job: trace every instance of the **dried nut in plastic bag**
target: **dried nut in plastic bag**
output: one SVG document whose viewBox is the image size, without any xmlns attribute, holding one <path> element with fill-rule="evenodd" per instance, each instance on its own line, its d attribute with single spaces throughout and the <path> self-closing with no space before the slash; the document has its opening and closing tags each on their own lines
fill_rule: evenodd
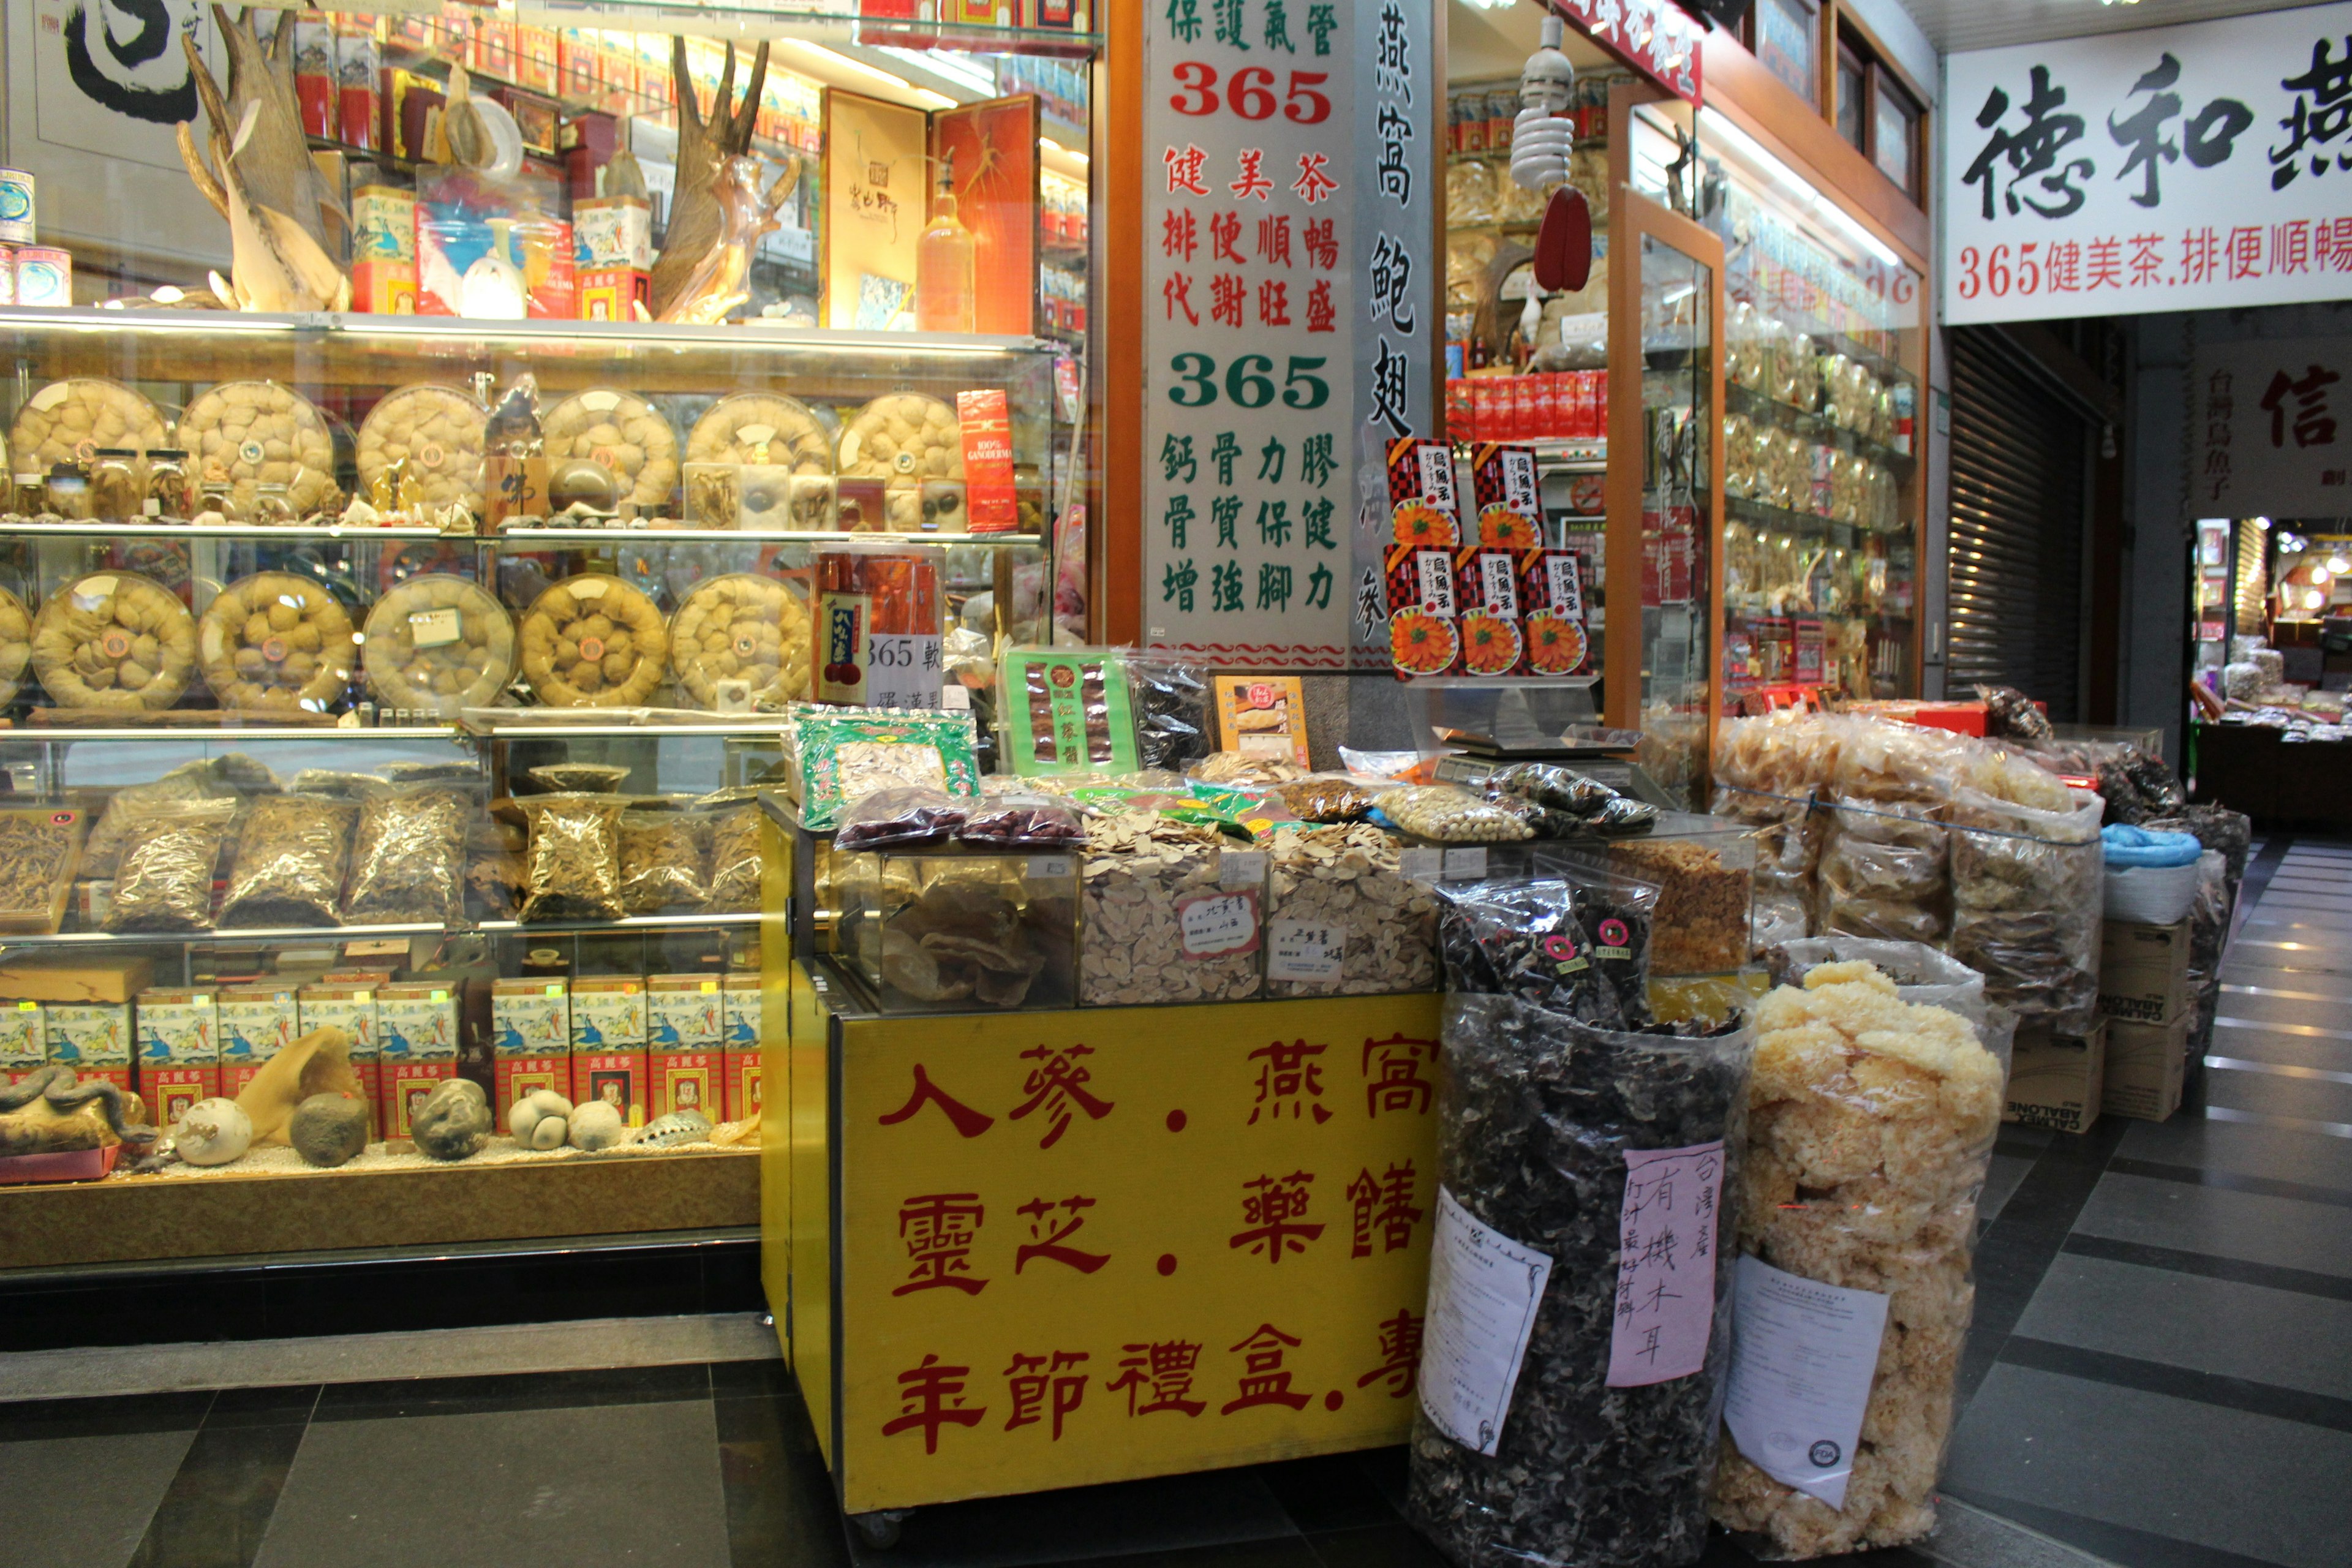
<svg viewBox="0 0 2352 1568">
<path fill-rule="evenodd" d="M 220 797 L 161 805 L 139 821 L 127 837 L 117 866 L 114 896 L 105 928 L 112 932 L 199 931 L 210 925 L 214 876 L 224 839 L 239 806 L 236 798 Z"/>
<path fill-rule="evenodd" d="M 697 909 L 709 900 L 709 882 L 705 868 L 710 819 L 702 812 L 639 809 L 625 812 L 620 819 L 620 893 L 627 914 L 656 914 L 673 908 Z"/>
<path fill-rule="evenodd" d="M 520 630 L 521 670 L 541 702 L 552 707 L 625 707 L 641 704 L 660 683 L 666 669 L 668 633 L 652 600 L 632 584 L 610 574 L 589 573 L 570 577 L 542 591 L 524 616 Z"/>
<path fill-rule="evenodd" d="M 290 573 L 265 571 L 224 588 L 206 608 L 199 626 L 199 659 L 204 677 L 216 696 L 229 708 L 259 712 L 328 712 L 347 692 L 356 661 L 352 623 L 347 611 L 319 581 Z"/>
<path fill-rule="evenodd" d="M 1043 796 L 1007 794 L 990 796 L 983 805 L 971 808 L 956 836 L 959 842 L 977 847 L 997 849 L 1044 849 L 1074 847 L 1085 844 L 1087 834 L 1076 813 L 1065 804 Z"/>
<path fill-rule="evenodd" d="M 1508 765 L 1489 775 L 1486 782 L 1543 805 L 1583 817 L 1591 816 L 1620 797 L 1618 792 L 1592 778 L 1559 765 L 1529 763 Z"/>
<path fill-rule="evenodd" d="M 1490 843 L 1522 841 L 1534 836 L 1531 829 L 1512 814 L 1465 790 L 1449 785 L 1425 785 L 1390 790 L 1378 796 L 1378 808 L 1400 829 L 1419 837 L 1444 842 Z"/>
<path fill-rule="evenodd" d="M 222 926 L 333 926 L 350 859 L 351 837 L 360 809 L 352 801 L 282 793 L 253 801 L 240 827 L 219 921 Z"/>
<path fill-rule="evenodd" d="M 390 785 L 364 799 L 354 832 L 352 861 L 341 910 L 344 924 L 456 923 L 463 920 L 466 849 L 474 802 L 467 790 L 428 785 Z"/>
<path fill-rule="evenodd" d="M 435 574 L 409 578 L 388 590 L 365 617 L 363 658 L 370 684 L 381 707 L 401 710 L 426 710 L 452 718 L 463 708 L 487 706 L 515 675 L 517 638 L 512 618 L 492 595 L 475 583 L 457 576 Z"/>
<path fill-rule="evenodd" d="M 517 919 L 522 921 L 614 920 L 625 912 L 620 890 L 620 820 L 628 804 L 611 795 L 564 794 L 526 797 L 518 803 L 530 826 L 522 901 Z"/>
<path fill-rule="evenodd" d="M 185 691 L 194 668 L 197 642 L 194 619 L 176 596 L 148 578 L 129 573 L 105 572 L 82 577 L 47 597 L 33 625 L 32 661 L 45 689 L 59 708 L 152 710 L 172 707 Z"/>
</svg>

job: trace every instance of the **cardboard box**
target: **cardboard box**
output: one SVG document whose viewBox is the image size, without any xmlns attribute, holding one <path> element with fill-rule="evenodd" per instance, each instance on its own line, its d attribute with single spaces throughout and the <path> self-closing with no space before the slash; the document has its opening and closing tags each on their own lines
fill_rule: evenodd
<svg viewBox="0 0 2352 1568">
<path fill-rule="evenodd" d="M 722 1052 L 725 1026 L 720 978 L 715 975 L 673 974 L 651 976 L 647 982 L 647 1030 L 650 1089 L 649 1116 L 655 1118 L 678 1110 L 695 1110 L 716 1121 L 723 1118 L 724 1079 Z"/>
<path fill-rule="evenodd" d="M 207 986 L 189 989 L 152 988 L 139 994 L 134 1020 L 142 1066 L 220 1064 L 221 1038 L 215 990 Z"/>
<path fill-rule="evenodd" d="M 0 963 L 0 997 L 41 1002 L 126 1004 L 153 982 L 153 960 L 131 956 L 99 958 L 58 954 L 20 956 Z"/>
<path fill-rule="evenodd" d="M 296 988 L 288 985 L 258 984 L 226 988 L 216 994 L 223 1094 L 234 1099 L 278 1053 L 299 1037 L 299 1016 Z"/>
<path fill-rule="evenodd" d="M 493 981 L 491 1003 L 495 1106 L 502 1122 L 505 1111 L 522 1098 L 545 1088 L 569 1099 L 572 1095 L 571 1030 L 568 988 L 562 981 L 530 977 L 509 977 Z"/>
<path fill-rule="evenodd" d="M 2148 1026 L 2111 1019 L 2105 1022 L 2106 1045 L 2101 1109 L 2107 1114 L 2154 1121 L 2167 1121 L 2179 1108 L 2182 1095 L 2191 1018 L 2185 1013 L 2167 1025 Z"/>
<path fill-rule="evenodd" d="M 2055 1037 L 2045 1025 L 2021 1027 L 2016 1036 L 2003 1121 L 2069 1132 L 2082 1132 L 2094 1124 L 2103 1105 L 2107 1022 L 2102 1018 L 2084 1037 Z"/>
<path fill-rule="evenodd" d="M 641 977 L 605 977 L 577 979 L 571 987 L 572 1099 L 575 1104 L 600 1098 L 615 1106 L 632 1127 L 644 1125 L 650 1099 L 649 1067 L 646 1047 L 646 982 Z"/>
<path fill-rule="evenodd" d="M 649 269 L 635 268 L 599 268 L 577 272 L 578 315 L 580 320 L 625 321 L 636 320 L 637 307 L 649 307 Z"/>
<path fill-rule="evenodd" d="M 574 255 L 577 271 L 583 278 L 607 269 L 648 270 L 653 261 L 650 205 L 643 197 L 588 197 L 573 203 Z"/>
<path fill-rule="evenodd" d="M 1307 728 L 1301 681 L 1296 677 L 1266 677 L 1218 674 L 1213 678 L 1219 749 L 1308 766 Z"/>
<path fill-rule="evenodd" d="M 70 1066 L 81 1080 L 108 1080 L 129 1091 L 133 1087 L 131 1008 L 127 1001 L 121 1003 L 62 1003 L 49 1005 L 45 1010 L 47 1061 Z"/>
<path fill-rule="evenodd" d="M 381 1068 L 381 1100 L 377 1108 L 377 1124 L 386 1139 L 410 1138 L 414 1116 L 425 1099 L 443 1083 L 457 1077 L 457 1062 L 454 1059 L 386 1058 Z"/>
<path fill-rule="evenodd" d="M 383 1138 L 383 1079 L 375 983 L 330 975 L 299 989 L 299 1029 L 306 1034 L 320 1027 L 340 1027 L 350 1041 L 349 1058 L 375 1123 L 373 1136 Z"/>
<path fill-rule="evenodd" d="M 761 1036 L 762 1007 L 761 979 L 756 973 L 736 973 L 726 975 L 721 983 L 725 1032 L 722 1044 L 723 1119 L 730 1121 L 742 1121 L 760 1108 L 761 1072 Z"/>
<path fill-rule="evenodd" d="M 2164 926 L 2111 921 L 2105 923 L 2098 1002 L 2101 1015 L 2115 1021 L 2158 1027 L 2170 1025 L 2184 1016 L 2190 994 L 2188 973 L 2189 952 L 2189 921 L 2185 919 Z"/>
<path fill-rule="evenodd" d="M 161 1129 L 170 1129 L 195 1103 L 222 1095 L 221 1068 L 217 1064 L 157 1064 L 142 1059 L 138 1070 L 138 1090 L 145 1103 L 150 1123 Z"/>
<path fill-rule="evenodd" d="M 45 1008 L 36 1001 L 0 1002 L 0 1085 L 10 1085 L 43 1066 L 47 1059 L 47 1034 Z"/>
</svg>

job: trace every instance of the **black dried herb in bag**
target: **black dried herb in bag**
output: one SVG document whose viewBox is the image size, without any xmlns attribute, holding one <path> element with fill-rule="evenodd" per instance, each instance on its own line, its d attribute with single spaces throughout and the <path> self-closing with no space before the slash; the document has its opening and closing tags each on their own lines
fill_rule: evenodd
<svg viewBox="0 0 2352 1568">
<path fill-rule="evenodd" d="M 1530 880 L 1493 880 L 1441 888 L 1440 934 L 1449 991 L 1512 996 L 1591 1024 L 1609 1027 L 1640 1026 L 1650 1020 L 1647 999 L 1652 916 L 1658 895 L 1656 885 L 1565 866 L 1555 875 Z"/>
<path fill-rule="evenodd" d="M 1441 1186 L 1476 1222 L 1552 1260 L 1493 1456 L 1483 1455 L 1440 1433 L 1423 1408 L 1414 1415 L 1407 1515 L 1462 1568 L 1670 1568 L 1696 1562 L 1706 1542 L 1706 1498 L 1717 1459 L 1721 1400 L 1729 1362 L 1734 1218 L 1721 1200 L 1736 1192 L 1753 1035 L 1744 1016 L 1701 1033 L 1605 1031 L 1507 996 L 1460 994 L 1448 997 L 1439 1108 Z M 1666 1382 L 1614 1388 L 1608 1384 L 1619 1310 L 1619 1269 L 1629 1152 L 1687 1149 L 1722 1143 L 1705 1267 L 1685 1258 L 1689 1286 L 1711 1292 L 1712 1312 L 1701 1369 Z"/>
</svg>

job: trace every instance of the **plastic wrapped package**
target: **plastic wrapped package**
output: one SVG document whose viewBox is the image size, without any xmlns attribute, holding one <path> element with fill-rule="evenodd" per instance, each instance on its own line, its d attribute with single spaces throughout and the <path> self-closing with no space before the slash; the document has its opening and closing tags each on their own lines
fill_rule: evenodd
<svg viewBox="0 0 2352 1568">
<path fill-rule="evenodd" d="M 158 806 L 127 834 L 116 868 L 114 897 L 104 927 L 113 932 L 201 931 L 211 923 L 214 875 L 226 835 L 239 809 L 239 801 L 227 797 L 189 800 Z"/>
<path fill-rule="evenodd" d="M 979 849 L 1022 850 L 1072 849 L 1085 845 L 1087 834 L 1076 812 L 1066 804 L 1041 795 L 1004 792 L 989 794 L 971 807 L 955 836 L 959 843 Z"/>
<path fill-rule="evenodd" d="M 1924 807 L 1889 808 L 1836 797 L 1831 801 L 1818 872 L 1820 921 L 1823 931 L 1894 941 L 1940 943 L 1950 927 L 1949 833 L 1944 824 L 1923 817 Z"/>
<path fill-rule="evenodd" d="M 1319 824 L 1336 824 L 1363 821 L 1378 801 L 1375 793 L 1342 775 L 1312 775 L 1276 786 L 1275 793 L 1291 814 L 1300 821 Z"/>
<path fill-rule="evenodd" d="M 1741 861 L 1744 840 L 1733 845 L 1727 860 L 1725 847 L 1688 837 L 1614 843 L 1609 852 L 1613 867 L 1660 888 L 1651 953 L 1653 973 L 1664 975 L 1699 974 L 1734 970 L 1747 963 L 1750 952 L 1752 873 Z"/>
<path fill-rule="evenodd" d="M 1570 1018 L 1612 1029 L 1646 1024 L 1650 947 L 1657 887 L 1570 865 L 1556 877 L 1450 885 L 1440 890 L 1439 938 L 1450 992 L 1511 996 Z"/>
<path fill-rule="evenodd" d="M 1593 816 L 1612 801 L 1622 797 L 1617 791 L 1588 776 L 1557 764 L 1524 763 L 1503 766 L 1486 778 L 1487 784 L 1580 818 Z"/>
<path fill-rule="evenodd" d="M 339 901 L 349 864 L 352 833 L 360 810 L 352 802 L 326 796 L 279 793 L 253 801 L 240 826 L 219 921 L 220 926 L 331 926 L 337 922 Z"/>
<path fill-rule="evenodd" d="M 1561 840 L 1590 837 L 1586 822 L 1570 813 L 1542 805 L 1489 783 L 1477 790 L 1478 795 L 1490 806 L 1504 813 L 1525 827 L 1528 837 L 1540 840 Z"/>
<path fill-rule="evenodd" d="M 1886 1297 L 1876 1364 L 1848 1471 L 1833 1471 L 1844 1456 L 1797 1476 L 1789 1468 L 1810 1456 L 1766 1456 L 1798 1489 L 1765 1472 L 1731 1439 L 1715 1480 L 1711 1511 L 1727 1528 L 1767 1537 L 1773 1554 L 1806 1558 L 1921 1540 L 1935 1527 L 1934 1490 L 1952 1422 L 1955 1380 L 1973 1301 L 1970 1268 L 1977 1205 L 2002 1108 L 2003 1068 L 1958 1011 L 1905 1002 L 1885 974 L 1861 961 L 1817 964 L 1801 988 L 1781 987 L 1760 1004 L 1738 1210 L 1740 1255 L 1802 1279 Z M 1751 1368 L 1734 1366 L 1734 1402 Z"/>
<path fill-rule="evenodd" d="M 1661 1568 L 1696 1562 L 1706 1543 L 1706 1492 L 1717 1463 L 1723 1379 L 1730 1359 L 1731 1197 L 1742 1147 L 1753 1035 L 1741 1017 L 1709 1033 L 1611 1032 L 1507 996 L 1460 994 L 1447 998 L 1439 1107 L 1440 1202 L 1551 1263 L 1490 1455 L 1441 1433 L 1424 1404 L 1414 1415 L 1406 1513 L 1462 1568 L 1605 1564 L 1614 1568 Z M 1613 1385 L 1622 1289 L 1630 1288 L 1623 1227 L 1660 1199 L 1654 1183 L 1628 1204 L 1628 1186 L 1645 1152 L 1685 1154 L 1682 1197 L 1697 1208 L 1709 1175 L 1722 1182 L 1722 1202 L 1685 1228 L 1692 1245 L 1675 1280 L 1711 1298 L 1700 1329 L 1675 1348 L 1696 1352 L 1695 1371 L 1662 1381 Z M 1428 1345 L 1441 1342 L 1444 1304 L 1433 1295 Z M 1701 1246 L 1714 1264 L 1694 1268 Z"/>
<path fill-rule="evenodd" d="M 2252 842 L 2252 821 L 2248 816 L 2221 805 L 2200 804 L 2187 806 L 2162 816 L 2147 818 L 2138 825 L 2150 830 L 2187 832 L 2197 837 L 2206 849 L 2221 851 L 2227 862 L 2227 885 L 2232 903 L 2244 877 Z"/>
<path fill-rule="evenodd" d="M 841 814 L 835 829 L 834 846 L 837 850 L 851 851 L 887 847 L 914 847 L 946 844 L 965 826 L 967 805 L 940 790 L 919 787 L 879 789 L 858 799 Z"/>
<path fill-rule="evenodd" d="M 1968 739 L 1949 732 L 1858 717 L 1834 719 L 1835 758 L 1827 784 L 1837 797 L 1868 805 L 1936 805 L 1947 795 L 1970 744 Z"/>
<path fill-rule="evenodd" d="M 476 791 L 436 784 L 395 784 L 370 794 L 362 803 L 341 910 L 344 924 L 457 923 L 463 920 L 467 843 L 476 810 Z"/>
<path fill-rule="evenodd" d="M 1790 942 L 1767 953 L 1774 984 L 1801 986 L 1812 970 L 1822 964 L 1859 962 L 1870 964 L 1895 984 L 1897 996 L 1906 1004 L 1940 1007 L 1958 1014 L 1976 1028 L 1981 1044 L 2000 1061 L 2005 1079 L 2011 1053 L 2016 1016 L 1987 999 L 1984 976 L 1938 949 L 1913 942 L 1832 934 Z"/>
<path fill-rule="evenodd" d="M 2053 731 L 2048 717 L 2024 693 L 2011 687 L 1979 684 L 1975 689 L 1978 698 L 1985 704 L 1988 735 L 1994 738 L 2032 742 L 2052 740 Z"/>
<path fill-rule="evenodd" d="M 619 919 L 625 911 L 620 888 L 620 819 L 628 808 L 626 800 L 613 795 L 571 793 L 530 796 L 518 803 L 529 827 L 523 899 L 517 918 L 523 922 Z"/>
<path fill-rule="evenodd" d="M 1245 952 L 1230 952 L 1223 938 L 1201 931 L 1202 915 L 1188 922 L 1188 913 L 1230 897 L 1254 902 L 1248 917 L 1255 935 L 1263 903 L 1263 874 L 1245 874 L 1238 856 L 1230 867 L 1217 828 L 1146 809 L 1125 808 L 1089 820 L 1081 871 L 1079 1003 L 1089 1006 L 1249 999 L 1259 993 L 1261 971 L 1256 942 Z"/>
<path fill-rule="evenodd" d="M 1402 877 L 1396 839 L 1374 826 L 1358 824 L 1282 827 L 1271 837 L 1266 994 L 1275 996 L 1384 994 L 1430 989 L 1436 982 L 1435 899 L 1429 888 Z"/>
<path fill-rule="evenodd" d="M 862 970 L 891 1012 L 973 1006 L 1003 1009 L 1067 1006 L 1070 1000 L 1074 863 L 1070 858 L 976 854 L 949 855 L 885 851 L 846 858 L 851 863 L 835 881 L 841 927 Z"/>
<path fill-rule="evenodd" d="M 1534 837 L 1533 830 L 1516 815 L 1469 792 L 1450 784 L 1405 786 L 1385 792 L 1379 797 L 1378 809 L 1396 828 L 1420 838 L 1441 842 L 1498 843 L 1522 841 Z"/>
<path fill-rule="evenodd" d="M 1949 808 L 1954 915 L 1949 952 L 1987 976 L 1989 996 L 2019 1013 L 2021 1022 L 2047 1024 L 2062 1036 L 2084 1035 L 2095 1021 L 2105 889 L 2104 862 L 2098 832 L 2104 802 L 2092 793 L 2068 790 L 2066 809 L 2048 812 L 1963 788 L 1955 791 Z"/>
<path fill-rule="evenodd" d="M 1234 752 L 1216 752 L 1205 755 L 1185 770 L 1187 776 L 1200 783 L 1224 785 L 1249 786 L 1271 786 L 1295 781 L 1306 776 L 1307 772 L 1291 762 L 1277 758 L 1257 757 Z"/>
<path fill-rule="evenodd" d="M 761 808 L 755 800 L 722 802 L 705 800 L 718 808 L 711 826 L 709 889 L 706 910 L 714 913 L 751 913 L 759 910 L 761 893 Z"/>
<path fill-rule="evenodd" d="M 653 914 L 674 909 L 698 909 L 709 897 L 706 868 L 710 823 L 707 814 L 694 811 L 637 808 L 625 811 L 619 821 L 620 897 L 628 914 Z"/>
<path fill-rule="evenodd" d="M 530 767 L 526 776 L 545 793 L 613 795 L 635 770 L 626 765 L 582 763 L 562 763 Z"/>
<path fill-rule="evenodd" d="M 1181 771 L 1213 752 L 1211 691 L 1200 666 L 1152 652 L 1128 655 L 1139 763 L 1143 768 Z"/>
<path fill-rule="evenodd" d="M 188 801 L 227 795 L 210 760 L 186 762 L 151 782 L 125 786 L 113 792 L 88 838 L 79 874 L 100 880 L 113 877 L 121 847 L 137 824 L 158 809 Z"/>
</svg>

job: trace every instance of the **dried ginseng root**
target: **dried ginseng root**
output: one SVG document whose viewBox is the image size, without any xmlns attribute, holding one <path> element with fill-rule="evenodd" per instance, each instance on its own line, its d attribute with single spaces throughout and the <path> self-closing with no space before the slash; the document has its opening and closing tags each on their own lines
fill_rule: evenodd
<svg viewBox="0 0 2352 1568">
<path fill-rule="evenodd" d="M 620 821 L 627 807 L 625 799 L 608 795 L 568 794 L 530 797 L 519 803 L 529 826 L 524 896 L 517 919 L 525 921 L 617 920 L 625 912 L 620 889 Z"/>
<path fill-rule="evenodd" d="M 362 803 L 341 910 L 345 924 L 457 923 L 463 919 L 467 842 L 474 799 L 467 791 L 436 785 L 394 785 L 372 795 Z"/>
<path fill-rule="evenodd" d="M 698 908 L 709 900 L 709 882 L 705 866 L 710 821 L 703 813 L 639 809 L 625 812 L 620 819 L 620 891 L 625 910 L 629 914 L 656 914 L 672 908 Z"/>
<path fill-rule="evenodd" d="M 163 931 L 201 930 L 210 924 L 214 875 L 224 839 L 239 805 L 235 798 L 222 797 L 163 806 L 141 820 L 125 842 L 118 866 L 113 900 L 105 926 L 110 931 Z"/>
<path fill-rule="evenodd" d="M 333 926 L 350 858 L 352 832 L 360 812 L 355 803 L 320 796 L 278 795 L 255 800 L 242 826 L 220 918 L 221 926 Z"/>
</svg>

